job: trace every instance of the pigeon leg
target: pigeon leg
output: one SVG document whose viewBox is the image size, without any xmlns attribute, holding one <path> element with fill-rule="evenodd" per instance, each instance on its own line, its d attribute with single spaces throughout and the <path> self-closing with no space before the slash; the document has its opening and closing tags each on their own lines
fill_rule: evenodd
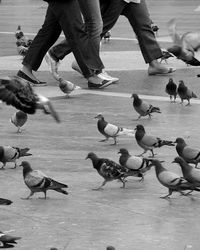
<svg viewBox="0 0 200 250">
<path fill-rule="evenodd" d="M 160 198 L 164 199 L 169 198 L 170 194 L 171 195 L 173 191 L 172 189 L 169 189 L 169 193 L 167 195 L 160 197 Z"/>
<path fill-rule="evenodd" d="M 34 194 L 34 193 L 32 190 L 29 195 L 30 196 L 27 196 L 26 198 L 22 198 L 20 199 L 27 200 Z"/>
<path fill-rule="evenodd" d="M 103 189 L 102 187 L 108 182 L 105 180 L 104 180 L 102 184 L 100 184 L 102 185 L 97 188 L 93 189 L 93 190 L 97 191 Z"/>
<path fill-rule="evenodd" d="M 120 188 L 125 188 L 125 185 L 126 181 L 121 179 L 122 178 L 118 179 L 123 183 L 123 186 Z"/>
<path fill-rule="evenodd" d="M 103 142 L 108 141 L 109 138 L 107 136 L 106 138 L 99 141 L 99 142 Z"/>
<path fill-rule="evenodd" d="M 2 168 L 1 166 L 0 170 L 5 170 L 6 163 L 3 163 Z"/>
<path fill-rule="evenodd" d="M 13 168 L 14 169 L 18 166 L 15 160 L 15 164 Z"/>
<path fill-rule="evenodd" d="M 141 156 L 147 152 L 147 150 L 144 150 L 143 153 L 139 154 L 138 156 L 140 157 Z"/>
<path fill-rule="evenodd" d="M 116 145 L 117 143 L 116 137 L 113 137 L 114 141 L 114 143 L 110 145 Z"/>
</svg>

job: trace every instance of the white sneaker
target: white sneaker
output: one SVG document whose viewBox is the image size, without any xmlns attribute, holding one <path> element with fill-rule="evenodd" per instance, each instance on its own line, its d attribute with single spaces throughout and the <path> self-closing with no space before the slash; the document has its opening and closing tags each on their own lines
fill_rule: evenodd
<svg viewBox="0 0 200 250">
<path fill-rule="evenodd" d="M 112 81 L 113 84 L 119 81 L 119 78 L 113 77 L 109 75 L 106 71 L 102 71 L 102 72 L 98 74 L 99 77 L 104 80 Z"/>
<path fill-rule="evenodd" d="M 49 67 L 49 70 L 54 78 L 58 81 L 59 81 L 60 77 L 58 73 L 58 70 L 59 62 L 55 61 L 51 56 L 48 51 L 45 56 L 45 59 Z"/>
</svg>

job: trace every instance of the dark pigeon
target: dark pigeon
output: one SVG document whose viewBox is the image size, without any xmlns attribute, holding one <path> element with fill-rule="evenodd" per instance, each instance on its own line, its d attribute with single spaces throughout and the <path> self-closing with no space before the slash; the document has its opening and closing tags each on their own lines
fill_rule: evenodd
<svg viewBox="0 0 200 250">
<path fill-rule="evenodd" d="M 169 78 L 169 80 L 166 86 L 165 91 L 170 97 L 170 100 L 174 102 L 176 101 L 177 93 L 177 86 L 175 82 L 174 82 L 172 78 Z"/>
</svg>

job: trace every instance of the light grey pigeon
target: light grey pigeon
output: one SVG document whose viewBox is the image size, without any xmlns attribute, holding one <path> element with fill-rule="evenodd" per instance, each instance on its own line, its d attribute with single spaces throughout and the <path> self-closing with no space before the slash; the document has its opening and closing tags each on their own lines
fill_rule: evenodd
<svg viewBox="0 0 200 250">
<path fill-rule="evenodd" d="M 33 154 L 27 152 L 31 149 L 27 148 L 23 148 L 8 146 L 0 146 L 0 162 L 4 163 L 3 164 L 2 168 L 0 169 L 4 169 L 5 165 L 6 167 L 7 162 L 14 162 L 15 166 L 13 167 L 16 168 L 17 166 L 17 159 L 22 158 L 20 157 L 30 156 Z"/>
<path fill-rule="evenodd" d="M 114 144 L 112 145 L 116 145 L 117 144 L 117 140 L 115 139 L 119 136 L 124 135 L 130 136 L 134 136 L 135 133 L 134 130 L 129 129 L 121 127 L 118 126 L 107 122 L 104 118 L 102 114 L 99 114 L 94 118 L 98 119 L 97 126 L 98 130 L 101 134 L 105 136 L 105 139 L 104 139 L 99 142 L 103 142 L 106 141 L 110 138 L 113 138 L 114 140 Z"/>
<path fill-rule="evenodd" d="M 182 80 L 180 80 L 179 83 L 178 87 L 177 92 L 181 100 L 181 105 L 185 99 L 186 100 L 188 101 L 188 104 L 185 106 L 190 105 L 190 99 L 193 98 L 197 98 L 197 95 L 191 90 L 186 86 Z"/>
<path fill-rule="evenodd" d="M 28 118 L 28 115 L 24 112 L 20 110 L 16 112 L 12 115 L 12 116 L 10 120 L 10 122 L 16 126 L 18 128 L 17 133 L 21 133 L 22 132 L 21 128 L 26 122 Z"/>
<path fill-rule="evenodd" d="M 19 165 L 23 167 L 23 175 L 24 181 L 27 186 L 30 190 L 31 191 L 29 196 L 22 199 L 29 199 L 34 193 L 39 192 L 43 192 L 45 196 L 44 198 L 46 199 L 46 196 L 47 190 L 53 190 L 62 193 L 66 195 L 69 193 L 62 188 L 68 188 L 68 185 L 58 182 L 51 178 L 50 178 L 47 176 L 41 171 L 32 169 L 30 163 L 26 161 L 22 161 L 21 165 Z"/>
<path fill-rule="evenodd" d="M 141 99 L 137 94 L 133 93 L 131 97 L 132 99 L 133 97 L 133 106 L 135 110 L 139 115 L 138 119 L 139 119 L 143 116 L 149 116 L 150 119 L 152 115 L 152 113 L 161 113 L 160 108 L 158 107 L 156 107 Z"/>
</svg>

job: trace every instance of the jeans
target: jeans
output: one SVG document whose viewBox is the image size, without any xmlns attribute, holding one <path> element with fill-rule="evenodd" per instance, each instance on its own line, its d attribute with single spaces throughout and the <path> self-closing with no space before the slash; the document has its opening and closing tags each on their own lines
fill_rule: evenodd
<svg viewBox="0 0 200 250">
<path fill-rule="evenodd" d="M 46 53 L 49 49 L 57 40 L 60 35 L 62 30 L 67 38 L 70 45 L 72 51 L 85 77 L 93 76 L 93 70 L 101 71 L 104 67 L 97 50 L 95 44 L 89 39 L 87 34 L 84 29 L 84 25 L 82 19 L 79 6 L 77 0 L 70 0 L 58 2 L 53 0 L 49 2 L 44 22 L 41 28 L 38 32 L 31 45 L 23 61 L 23 65 L 29 65 L 35 71 L 39 68 L 44 57 Z"/>
</svg>

